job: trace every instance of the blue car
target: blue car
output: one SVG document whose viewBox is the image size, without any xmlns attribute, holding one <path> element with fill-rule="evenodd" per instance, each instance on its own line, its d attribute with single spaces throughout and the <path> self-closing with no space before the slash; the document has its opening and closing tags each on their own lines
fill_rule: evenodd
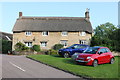
<svg viewBox="0 0 120 80">
<path fill-rule="evenodd" d="M 81 53 L 89 47 L 89 45 L 79 44 L 75 44 L 71 46 L 66 48 L 61 49 L 58 51 L 59 55 L 63 56 L 65 58 L 71 57 L 73 54 L 79 52 L 77 53 Z"/>
</svg>

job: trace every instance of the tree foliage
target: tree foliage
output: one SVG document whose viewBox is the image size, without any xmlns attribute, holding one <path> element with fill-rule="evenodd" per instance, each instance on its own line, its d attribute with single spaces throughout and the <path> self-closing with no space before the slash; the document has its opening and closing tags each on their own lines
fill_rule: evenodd
<svg viewBox="0 0 120 80">
<path fill-rule="evenodd" d="M 107 23 L 99 25 L 99 27 L 98 25 L 94 31 L 94 35 L 91 40 L 91 46 L 104 46 L 108 47 L 113 51 L 120 51 L 120 43 L 119 45 L 120 41 L 120 36 L 119 38 L 120 33 L 120 29 L 119 29 L 116 27 L 111 23 L 107 22 Z"/>
<path fill-rule="evenodd" d="M 10 41 L 2 39 L 3 40 L 0 40 L 1 43 L 2 41 L 2 52 L 3 54 L 7 54 L 9 52 L 7 51 L 12 51 L 12 41 Z"/>
<path fill-rule="evenodd" d="M 62 44 L 55 44 L 53 47 L 54 50 L 58 50 L 64 47 L 63 46 Z"/>
<path fill-rule="evenodd" d="M 40 45 L 33 45 L 32 49 L 35 51 L 39 52 L 40 50 Z"/>
<path fill-rule="evenodd" d="M 30 48 L 28 47 L 24 44 L 20 42 L 18 42 L 17 44 L 16 42 L 15 49 L 17 51 L 21 51 L 28 50 Z"/>
</svg>

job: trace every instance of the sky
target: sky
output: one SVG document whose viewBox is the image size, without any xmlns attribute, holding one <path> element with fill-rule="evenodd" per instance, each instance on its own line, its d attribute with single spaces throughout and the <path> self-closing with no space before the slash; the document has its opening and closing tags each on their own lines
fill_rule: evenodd
<svg viewBox="0 0 120 80">
<path fill-rule="evenodd" d="M 11 33 L 12 33 L 12 29 L 16 21 L 16 20 L 19 16 L 19 12 L 23 12 L 23 16 L 35 16 L 44 17 L 42 16 L 48 17 L 46 16 L 53 17 L 84 17 L 85 15 L 86 8 L 90 8 L 90 19 L 93 29 L 95 29 L 98 25 L 103 24 L 107 22 L 109 22 L 115 25 L 116 27 L 118 24 L 118 2 L 3 2 L 1 3 L 0 4 L 0 16 L 1 20 L 0 21 L 0 27 L 0 31 Z"/>
</svg>

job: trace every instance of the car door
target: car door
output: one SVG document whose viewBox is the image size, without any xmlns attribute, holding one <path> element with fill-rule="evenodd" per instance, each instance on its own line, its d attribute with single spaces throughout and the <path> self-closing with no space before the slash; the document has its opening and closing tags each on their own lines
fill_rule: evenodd
<svg viewBox="0 0 120 80">
<path fill-rule="evenodd" d="M 81 45 L 78 45 L 74 46 L 74 48 L 73 52 L 75 53 L 76 52 L 81 53 L 82 52 L 81 49 Z"/>
<path fill-rule="evenodd" d="M 100 64 L 105 62 L 106 60 L 105 50 L 106 49 L 102 48 L 98 51 L 99 56 L 98 57 L 98 61 Z"/>
<path fill-rule="evenodd" d="M 105 52 L 106 62 L 109 62 L 110 60 L 110 50 L 106 48 L 105 47 Z"/>
</svg>

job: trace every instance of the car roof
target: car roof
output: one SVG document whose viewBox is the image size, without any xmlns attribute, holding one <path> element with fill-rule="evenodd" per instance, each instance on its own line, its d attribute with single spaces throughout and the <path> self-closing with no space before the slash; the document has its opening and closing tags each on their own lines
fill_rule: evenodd
<svg viewBox="0 0 120 80">
<path fill-rule="evenodd" d="M 108 47 L 99 46 L 95 46 L 92 48 L 106 48 Z"/>
<path fill-rule="evenodd" d="M 73 44 L 76 45 L 81 45 L 88 46 L 90 45 L 80 44 Z"/>
</svg>

